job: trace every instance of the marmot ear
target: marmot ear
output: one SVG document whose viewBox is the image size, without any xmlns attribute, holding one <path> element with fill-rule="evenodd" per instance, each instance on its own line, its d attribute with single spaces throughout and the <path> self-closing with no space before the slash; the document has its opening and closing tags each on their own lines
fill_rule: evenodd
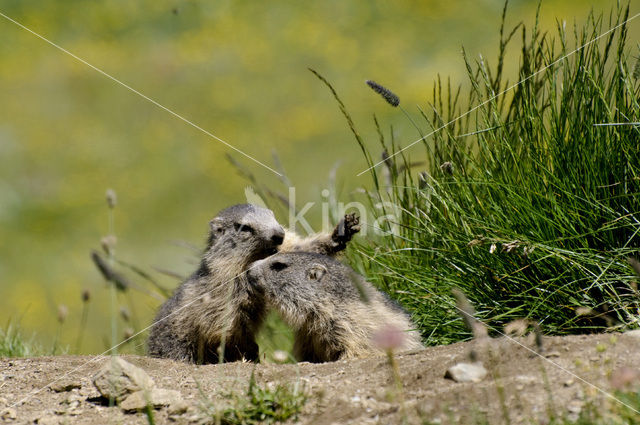
<svg viewBox="0 0 640 425">
<path fill-rule="evenodd" d="M 224 234 L 225 230 L 223 220 L 219 218 L 213 218 L 209 223 L 210 229 L 212 234 L 219 235 Z"/>
<path fill-rule="evenodd" d="M 325 274 L 326 274 L 327 270 L 325 266 L 318 264 L 314 264 L 308 271 L 308 278 L 311 280 L 315 280 L 320 281 Z"/>
</svg>

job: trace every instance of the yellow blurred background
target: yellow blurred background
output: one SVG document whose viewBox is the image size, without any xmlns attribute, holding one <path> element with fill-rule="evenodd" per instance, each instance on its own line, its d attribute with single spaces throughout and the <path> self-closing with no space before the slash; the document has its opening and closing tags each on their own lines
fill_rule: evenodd
<svg viewBox="0 0 640 425">
<path fill-rule="evenodd" d="M 480 53 L 491 62 L 496 55 L 503 0 L 400 1 L 226 1 L 178 0 L 104 1 L 4 0 L 0 5 L 1 12 L 272 167 L 274 149 L 296 187 L 298 204 L 319 200 L 330 170 L 339 160 L 338 185 L 346 198 L 351 189 L 368 184 L 367 178 L 354 175 L 367 167 L 332 96 L 306 68 L 314 68 L 330 80 L 345 102 L 365 140 L 376 146 L 372 115 L 376 114 L 386 129 L 392 124 L 400 146 L 415 140 L 419 135 L 400 110 L 389 107 L 363 83 L 370 78 L 394 90 L 411 116 L 420 122 L 417 105 L 426 109 L 436 75 L 451 76 L 454 84 L 466 82 L 461 46 L 474 61 Z M 88 330 L 81 352 L 99 352 L 109 345 L 109 291 L 88 257 L 108 231 L 108 212 L 104 198 L 107 187 L 118 192 L 114 231 L 118 237 L 117 256 L 151 272 L 154 265 L 186 275 L 194 269 L 192 252 L 171 242 L 184 241 L 202 247 L 209 220 L 220 208 L 244 201 L 245 181 L 227 161 L 224 154 L 231 153 L 267 185 L 281 187 L 278 177 L 4 18 L 0 18 L 0 269 L 0 326 L 12 319 L 48 347 L 57 332 L 57 306 L 64 303 L 70 311 L 59 341 L 73 348 L 82 305 L 81 291 L 91 290 Z M 546 0 L 542 6 L 542 27 L 554 33 L 556 21 L 583 22 L 591 8 L 607 14 L 616 1 Z M 149 323 L 159 302 L 141 293 L 131 298 L 120 297 L 122 305 L 135 311 L 137 329 Z M 506 20 L 511 26 L 522 20 L 531 27 L 538 1 L 513 0 Z M 176 286 L 177 280 L 154 274 L 165 286 Z M 633 22 L 634 35 L 640 22 Z"/>
</svg>

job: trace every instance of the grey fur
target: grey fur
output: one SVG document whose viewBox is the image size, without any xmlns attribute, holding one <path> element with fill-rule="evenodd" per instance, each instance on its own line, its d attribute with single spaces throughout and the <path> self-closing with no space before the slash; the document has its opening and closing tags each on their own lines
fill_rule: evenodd
<svg viewBox="0 0 640 425">
<path fill-rule="evenodd" d="M 277 254 L 252 264 L 247 272 L 249 283 L 264 292 L 268 306 L 275 309 L 294 330 L 296 337 L 293 353 L 299 361 L 320 362 L 379 354 L 380 350 L 373 344 L 372 336 L 386 325 L 391 325 L 406 332 L 402 349 L 422 348 L 421 339 L 407 312 L 346 265 L 330 257 L 313 253 L 292 252 Z"/>
<path fill-rule="evenodd" d="M 295 245 L 312 251 L 337 253 L 357 230 L 357 219 L 346 226 L 348 230 L 340 235 L 321 235 L 302 240 L 288 235 L 276 220 L 272 211 L 249 204 L 241 204 L 224 209 L 211 221 L 207 246 L 197 271 L 177 288 L 173 296 L 162 305 L 157 315 L 148 340 L 148 351 L 151 356 L 168 358 L 195 363 L 217 363 L 223 349 L 223 361 L 249 360 L 256 361 L 259 355 L 255 335 L 265 316 L 264 294 L 262 289 L 249 284 L 245 272 L 251 263 L 275 253 L 289 239 L 295 239 Z"/>
</svg>

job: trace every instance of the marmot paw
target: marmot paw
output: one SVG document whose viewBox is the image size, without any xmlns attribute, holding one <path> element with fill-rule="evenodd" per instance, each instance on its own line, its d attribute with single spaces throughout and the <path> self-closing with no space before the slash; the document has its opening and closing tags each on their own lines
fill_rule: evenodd
<svg viewBox="0 0 640 425">
<path fill-rule="evenodd" d="M 338 224 L 334 230 L 332 236 L 332 240 L 339 245 L 346 246 L 346 243 L 350 241 L 354 235 L 360 231 L 360 224 L 359 217 L 354 213 L 346 214 L 342 220 Z"/>
</svg>

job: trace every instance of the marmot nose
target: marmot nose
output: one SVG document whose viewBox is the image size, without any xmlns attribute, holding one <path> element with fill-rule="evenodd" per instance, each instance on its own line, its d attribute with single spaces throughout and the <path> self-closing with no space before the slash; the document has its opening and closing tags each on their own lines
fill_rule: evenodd
<svg viewBox="0 0 640 425">
<path fill-rule="evenodd" d="M 275 245 L 281 245 L 283 242 L 285 233 L 284 232 L 281 228 L 280 230 L 277 230 L 271 238 L 271 240 L 274 244 Z"/>
</svg>

